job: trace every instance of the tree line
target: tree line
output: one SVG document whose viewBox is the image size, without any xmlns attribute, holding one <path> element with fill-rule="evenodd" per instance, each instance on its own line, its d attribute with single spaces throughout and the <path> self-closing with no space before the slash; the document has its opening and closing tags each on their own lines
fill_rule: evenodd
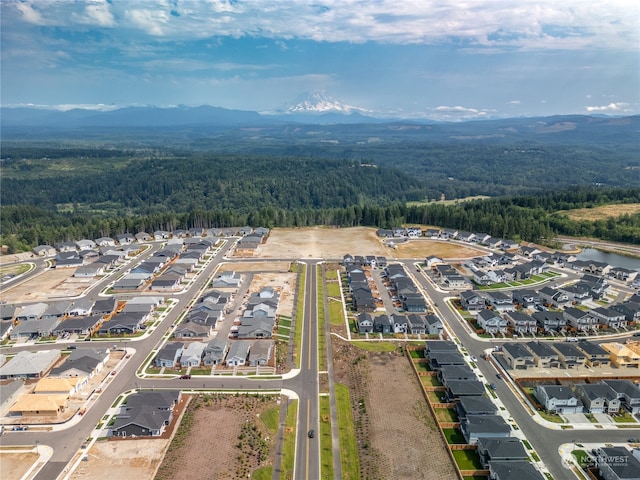
<svg viewBox="0 0 640 480">
<path fill-rule="evenodd" d="M 431 225 L 474 232 L 483 232 L 495 237 L 550 244 L 557 235 L 581 236 L 628 243 L 640 244 L 640 214 L 629 214 L 598 221 L 572 220 L 562 211 L 577 208 L 590 208 L 613 203 L 640 203 L 640 188 L 603 188 L 591 187 L 568 190 L 540 195 L 529 195 L 462 202 L 456 204 L 432 203 L 421 205 L 411 205 L 404 202 L 394 202 L 374 204 L 364 201 L 341 207 L 317 207 L 291 208 L 257 205 L 244 209 L 194 207 L 183 211 L 157 212 L 146 214 L 96 215 L 89 212 L 73 211 L 61 212 L 33 205 L 6 205 L 1 206 L 2 232 L 1 241 L 13 252 L 28 250 L 39 244 L 54 244 L 58 242 L 145 231 L 187 229 L 192 227 L 219 228 L 248 225 L 254 227 L 303 227 L 320 225 L 336 227 L 362 226 L 388 228 L 411 224 Z"/>
</svg>

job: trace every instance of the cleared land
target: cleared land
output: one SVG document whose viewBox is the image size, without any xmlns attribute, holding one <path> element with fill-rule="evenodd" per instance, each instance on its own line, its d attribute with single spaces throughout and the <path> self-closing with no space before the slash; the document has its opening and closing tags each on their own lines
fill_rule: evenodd
<svg viewBox="0 0 640 480">
<path fill-rule="evenodd" d="M 0 452 L 0 477 L 4 480 L 20 480 L 28 470 L 36 461 L 39 456 L 34 453 L 20 451 L 22 452 L 13 452 L 8 449 Z"/>
<path fill-rule="evenodd" d="M 88 460 L 81 463 L 71 476 L 71 480 L 81 480 L 85 479 L 96 480 L 148 480 L 152 479 L 156 470 L 161 462 L 169 443 L 169 439 L 155 439 L 151 440 L 137 439 L 135 440 L 101 441 L 95 443 L 88 452 Z"/>
<path fill-rule="evenodd" d="M 334 337 L 332 341 L 336 381 L 347 385 L 351 393 L 352 409 L 358 443 L 358 453 L 360 464 L 360 478 L 407 480 L 456 478 L 456 473 L 447 453 L 445 445 L 439 434 L 433 417 L 420 391 L 420 387 L 404 354 L 397 350 L 390 352 L 368 352 L 343 342 Z"/>
<path fill-rule="evenodd" d="M 385 256 L 390 259 L 403 258 L 424 258 L 431 255 L 446 258 L 466 258 L 485 254 L 482 250 L 452 242 L 428 240 L 428 239 L 413 240 L 397 245 L 397 249 L 387 247 L 377 235 L 375 229 L 366 227 L 345 228 L 341 229 L 333 228 L 314 227 L 302 229 L 273 229 L 266 244 L 262 246 L 258 255 L 259 258 L 317 258 L 340 259 L 347 253 L 354 255 L 368 255 Z"/>
<path fill-rule="evenodd" d="M 3 294 L 7 300 L 18 303 L 46 301 L 58 297 L 74 297 L 82 294 L 83 291 L 90 286 L 94 279 L 80 278 L 74 278 L 73 275 L 76 269 L 54 269 L 47 270 L 25 282 L 15 286 L 6 289 Z"/>
<path fill-rule="evenodd" d="M 604 205 L 598 207 L 559 211 L 558 213 L 565 215 L 571 219 L 577 221 L 588 221 L 605 220 L 609 218 L 616 218 L 623 215 L 632 215 L 640 212 L 640 204 L 634 203 L 636 204 L 626 204 Z"/>
</svg>

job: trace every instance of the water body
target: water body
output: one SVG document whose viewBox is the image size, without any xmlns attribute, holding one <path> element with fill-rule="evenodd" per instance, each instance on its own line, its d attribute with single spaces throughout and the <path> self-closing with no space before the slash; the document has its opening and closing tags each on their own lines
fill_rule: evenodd
<svg viewBox="0 0 640 480">
<path fill-rule="evenodd" d="M 622 256 L 614 253 L 604 252 L 590 248 L 582 250 L 577 256 L 576 254 L 577 259 L 585 261 L 589 260 L 603 262 L 615 267 L 621 267 L 629 269 L 640 270 L 640 259 L 636 258 Z"/>
</svg>

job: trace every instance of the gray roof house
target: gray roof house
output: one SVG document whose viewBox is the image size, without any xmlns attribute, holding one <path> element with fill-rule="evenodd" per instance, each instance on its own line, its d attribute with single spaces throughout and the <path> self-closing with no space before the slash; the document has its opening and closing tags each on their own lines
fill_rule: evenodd
<svg viewBox="0 0 640 480">
<path fill-rule="evenodd" d="M 552 311 L 546 310 L 544 311 L 537 311 L 532 314 L 532 318 L 536 320 L 538 327 L 545 332 L 555 333 L 564 330 L 566 326 L 566 319 L 561 311 Z"/>
<path fill-rule="evenodd" d="M 607 351 L 598 344 L 586 341 L 578 341 L 575 345 L 578 350 L 585 354 L 586 358 L 586 364 L 593 367 L 602 366 L 610 365 L 610 353 Z"/>
<path fill-rule="evenodd" d="M 502 349 L 503 353 L 503 357 L 509 367 L 513 369 L 527 369 L 535 366 L 533 353 L 523 345 L 518 343 L 505 343 Z"/>
<path fill-rule="evenodd" d="M 373 333 L 373 319 L 372 315 L 368 312 L 362 312 L 357 315 L 356 320 L 357 327 L 359 335 L 360 334 Z"/>
<path fill-rule="evenodd" d="M 60 335 L 66 333 L 84 335 L 91 335 L 98 329 L 102 322 L 102 317 L 98 315 L 93 315 L 89 316 L 84 316 L 70 317 L 58 323 L 53 331 L 54 335 Z"/>
<path fill-rule="evenodd" d="M 177 390 L 156 390 L 138 392 L 129 396 L 126 404 L 121 409 L 111 430 L 113 436 L 133 437 L 146 436 L 160 436 L 172 421 L 174 408 L 181 398 L 181 392 Z"/>
<path fill-rule="evenodd" d="M 251 347 L 252 342 L 247 340 L 239 340 L 232 343 L 227 355 L 226 364 L 228 366 L 243 366 L 246 364 L 247 360 Z"/>
<path fill-rule="evenodd" d="M 447 382 L 454 380 L 477 380 L 477 377 L 473 371 L 469 366 L 465 365 L 460 366 L 456 365 L 448 365 L 443 367 L 436 373 L 441 382 L 447 387 Z"/>
<path fill-rule="evenodd" d="M 514 437 L 502 438 L 490 438 L 480 437 L 477 441 L 477 451 L 484 468 L 488 468 L 489 464 L 493 461 L 509 461 L 520 460 L 527 461 L 529 457 L 523 444 L 520 440 Z"/>
<path fill-rule="evenodd" d="M 529 461 L 521 460 L 517 460 L 515 461 L 492 461 L 489 466 L 490 476 L 490 480 L 544 480 L 545 478 Z"/>
<path fill-rule="evenodd" d="M 207 343 L 195 341 L 194 342 L 185 343 L 185 348 L 183 348 L 182 353 L 180 357 L 180 365 L 183 367 L 198 367 L 202 360 Z"/>
<path fill-rule="evenodd" d="M 463 418 L 469 415 L 495 415 L 498 409 L 494 402 L 486 396 L 464 396 L 459 398 L 459 400 L 456 404 L 456 410 L 458 413 L 459 418 Z"/>
<path fill-rule="evenodd" d="M 483 396 L 486 392 L 484 384 L 477 380 L 449 380 L 447 383 L 447 398 L 452 401 L 459 398 L 469 396 Z"/>
<path fill-rule="evenodd" d="M 27 305 L 17 314 L 16 319 L 20 321 L 31 320 L 38 320 L 47 309 L 48 305 L 45 303 L 37 303 L 35 304 Z"/>
<path fill-rule="evenodd" d="M 586 361 L 586 357 L 584 353 L 574 346 L 573 344 L 565 342 L 564 343 L 556 342 L 551 345 L 559 353 L 558 358 L 562 367 L 568 369 L 576 367 L 584 366 Z"/>
<path fill-rule="evenodd" d="M 640 462 L 626 447 L 607 447 L 607 448 L 597 448 L 596 463 L 600 476 L 605 480 L 636 480 L 640 479 Z"/>
<path fill-rule="evenodd" d="M 617 393 L 607 383 L 600 383 L 598 384 L 576 384 L 574 388 L 577 396 L 581 399 L 588 413 L 617 413 L 620 408 L 620 400 Z"/>
<path fill-rule="evenodd" d="M 513 301 L 511 296 L 501 291 L 487 291 L 486 294 L 486 300 L 488 304 L 493 306 L 497 312 L 505 312 L 514 310 L 514 306 Z"/>
<path fill-rule="evenodd" d="M 596 317 L 598 324 L 610 328 L 619 328 L 627 326 L 627 321 L 624 313 L 610 307 L 599 307 L 594 309 L 590 312 L 592 316 Z"/>
<path fill-rule="evenodd" d="M 503 438 L 510 437 L 511 433 L 511 427 L 505 421 L 502 416 L 496 415 L 469 415 L 461 420 L 461 430 L 468 444 L 476 444 L 479 438 Z"/>
<path fill-rule="evenodd" d="M 621 405 L 633 414 L 637 414 L 640 413 L 640 389 L 637 384 L 634 383 L 629 380 L 618 380 L 610 379 L 608 380 L 604 380 L 604 383 L 610 386 L 614 390 L 621 401 Z"/>
<path fill-rule="evenodd" d="M 437 370 L 446 365 L 466 365 L 466 362 L 462 354 L 456 351 L 454 352 L 440 351 L 442 352 L 430 352 L 428 355 L 429 362 L 431 367 L 435 370 Z"/>
<path fill-rule="evenodd" d="M 537 329 L 537 323 L 535 319 L 528 314 L 524 312 L 518 311 L 512 311 L 505 314 L 505 315 L 511 327 L 514 332 L 519 334 L 532 333 L 536 333 Z"/>
<path fill-rule="evenodd" d="M 474 291 L 464 291 L 460 293 L 460 301 L 463 309 L 469 311 L 470 313 L 477 312 L 485 308 L 485 300 Z"/>
<path fill-rule="evenodd" d="M 427 332 L 426 325 L 426 321 L 424 317 L 416 314 L 412 314 L 408 315 L 408 321 L 409 333 L 413 335 L 423 335 Z"/>
<path fill-rule="evenodd" d="M 265 340 L 263 341 L 254 341 L 249 352 L 249 366 L 264 366 L 268 364 L 272 357 L 274 349 L 274 341 Z"/>
<path fill-rule="evenodd" d="M 567 414 L 582 413 L 583 409 L 583 405 L 571 388 L 567 386 L 553 385 L 537 385 L 534 390 L 535 396 L 541 404 L 543 404 L 546 410 L 550 412 L 556 412 L 560 414 Z"/>
<path fill-rule="evenodd" d="M 579 331 L 584 331 L 591 330 L 595 329 L 598 322 L 596 317 L 592 316 L 590 312 L 586 312 L 574 307 L 569 307 L 564 310 L 563 314 L 569 325 L 573 328 Z"/>
<path fill-rule="evenodd" d="M 480 327 L 485 330 L 486 333 L 495 334 L 499 333 L 504 334 L 507 332 L 507 327 L 508 323 L 506 319 L 502 318 L 497 312 L 487 309 L 478 310 L 477 322 Z"/>
<path fill-rule="evenodd" d="M 558 352 L 545 343 L 534 341 L 526 343 L 527 348 L 533 353 L 534 361 L 539 368 L 556 368 L 560 366 Z"/>
<path fill-rule="evenodd" d="M 206 347 L 204 353 L 203 361 L 204 365 L 210 366 L 222 364 L 227 353 L 229 348 L 228 341 L 223 338 L 215 338 L 209 342 Z"/>
<path fill-rule="evenodd" d="M 80 377 L 85 376 L 89 379 L 101 371 L 106 364 L 110 356 L 109 349 L 87 349 L 83 348 L 74 350 L 71 353 L 62 364 L 51 369 L 48 376 L 63 378 Z"/>
<path fill-rule="evenodd" d="M 53 366 L 57 362 L 61 355 L 61 350 L 42 350 L 33 352 L 23 351 L 18 352 L 15 356 L 0 367 L 0 379 L 23 378 L 42 378 Z"/>
<path fill-rule="evenodd" d="M 171 368 L 177 366 L 179 360 L 183 352 L 184 344 L 179 342 L 174 342 L 165 344 L 158 352 L 154 362 L 156 366 L 160 368 L 167 367 Z"/>
<path fill-rule="evenodd" d="M 443 329 L 443 325 L 441 320 L 435 315 L 425 315 L 426 331 L 427 335 L 440 335 Z"/>
</svg>

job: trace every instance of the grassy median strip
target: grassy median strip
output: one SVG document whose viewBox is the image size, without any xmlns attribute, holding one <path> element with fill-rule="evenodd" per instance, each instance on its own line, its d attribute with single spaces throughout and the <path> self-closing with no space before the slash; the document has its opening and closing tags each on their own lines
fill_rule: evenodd
<svg viewBox="0 0 640 480">
<path fill-rule="evenodd" d="M 284 435 L 281 469 L 281 478 L 293 478 L 294 469 L 296 434 L 297 415 L 298 405 L 298 400 L 291 400 L 288 405 Z"/>
<path fill-rule="evenodd" d="M 398 348 L 394 343 L 388 342 L 377 342 L 357 341 L 353 341 L 351 344 L 361 349 L 372 352 L 390 352 L 394 351 Z"/>
<path fill-rule="evenodd" d="M 316 268 L 317 278 L 321 280 L 317 282 L 317 311 L 318 345 L 318 351 L 319 371 L 327 371 L 326 344 L 325 311 L 325 305 L 324 284 L 322 272 L 322 266 L 318 265 Z"/>
<path fill-rule="evenodd" d="M 320 438 L 321 472 L 321 478 L 334 478 L 333 465 L 333 450 L 331 430 L 330 403 L 330 396 L 323 396 L 319 398 L 320 410 Z"/>
<path fill-rule="evenodd" d="M 305 302 L 304 304 L 306 281 L 306 264 L 296 264 L 291 267 L 299 273 L 298 278 L 299 282 L 297 286 L 296 314 L 294 335 L 295 349 L 295 367 L 300 368 L 301 359 L 300 359 L 302 344 L 302 325 L 304 321 L 304 310 Z"/>
<path fill-rule="evenodd" d="M 355 480 L 359 479 L 359 468 L 358 451 L 353 418 L 351 407 L 350 395 L 348 387 L 342 384 L 335 384 L 335 390 L 338 420 L 338 425 L 341 461 L 342 477 L 345 480 Z"/>
</svg>

